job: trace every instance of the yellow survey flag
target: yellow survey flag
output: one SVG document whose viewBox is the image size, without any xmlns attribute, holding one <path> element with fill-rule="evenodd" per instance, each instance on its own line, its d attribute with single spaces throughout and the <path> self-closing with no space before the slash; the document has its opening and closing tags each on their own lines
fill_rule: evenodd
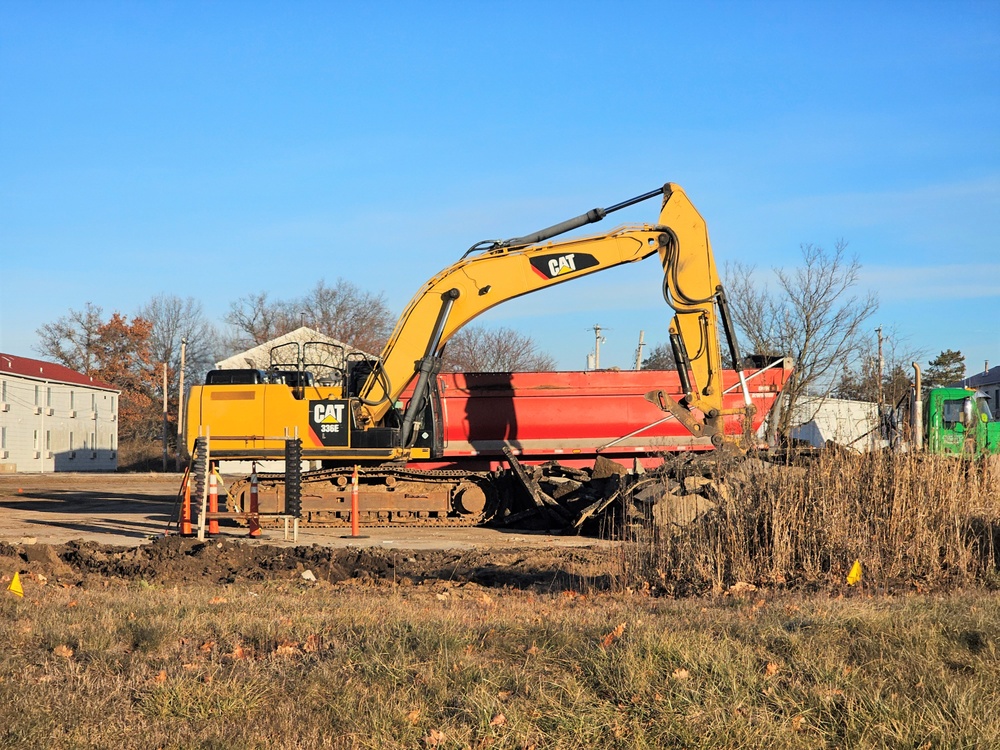
<svg viewBox="0 0 1000 750">
<path fill-rule="evenodd" d="M 847 576 L 846 580 L 848 585 L 853 585 L 859 582 L 862 577 L 862 567 L 859 560 L 855 560 Z"/>
<path fill-rule="evenodd" d="M 22 586 L 20 580 L 19 576 L 19 572 L 15 572 L 11 582 L 8 587 L 8 591 L 9 590 L 18 596 L 23 597 L 24 595 Z"/>
</svg>

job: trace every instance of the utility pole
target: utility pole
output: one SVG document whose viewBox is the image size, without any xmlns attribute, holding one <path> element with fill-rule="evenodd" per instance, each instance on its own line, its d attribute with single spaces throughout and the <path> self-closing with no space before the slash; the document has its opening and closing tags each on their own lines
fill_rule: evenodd
<svg viewBox="0 0 1000 750">
<path fill-rule="evenodd" d="M 595 333 L 594 370 L 600 370 L 600 345 L 606 342 L 606 338 L 601 335 L 602 329 L 599 324 L 595 324 L 592 329 Z"/>
<path fill-rule="evenodd" d="M 883 347 L 882 326 L 876 328 L 878 339 L 877 381 L 877 390 L 878 412 L 881 416 L 883 401 L 883 376 L 884 370 Z"/>
<path fill-rule="evenodd" d="M 635 368 L 633 368 L 637 371 L 641 369 L 642 357 L 642 352 L 644 345 L 644 331 L 640 329 L 639 339 L 636 353 Z"/>
<path fill-rule="evenodd" d="M 186 338 L 181 338 L 181 344 L 179 382 L 178 415 L 177 425 L 178 433 L 177 446 L 175 454 L 175 470 L 180 471 L 182 462 L 186 457 L 186 444 L 184 434 L 184 401 L 185 397 L 184 386 L 184 376 L 186 352 Z"/>
<path fill-rule="evenodd" d="M 165 474 L 167 470 L 168 454 L 167 424 L 168 426 L 168 401 L 167 378 L 167 362 L 163 362 L 163 387 L 162 430 L 162 470 Z"/>
</svg>

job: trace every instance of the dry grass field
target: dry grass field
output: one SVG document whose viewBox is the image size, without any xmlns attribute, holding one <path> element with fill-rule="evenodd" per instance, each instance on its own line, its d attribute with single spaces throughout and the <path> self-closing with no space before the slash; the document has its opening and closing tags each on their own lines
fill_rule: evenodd
<svg viewBox="0 0 1000 750">
<path fill-rule="evenodd" d="M 1000 603 L 993 593 L 891 596 L 764 594 L 671 600 L 634 592 L 522 591 L 440 581 L 420 586 L 350 580 L 337 584 L 279 581 L 225 586 L 198 584 L 163 587 L 134 582 L 80 589 L 47 586 L 23 600 L 5 596 L 0 611 L 0 746 L 43 748 L 383 748 L 948 747 L 996 747 L 1000 742 L 1000 716 L 992 708 L 1000 695 Z"/>
</svg>

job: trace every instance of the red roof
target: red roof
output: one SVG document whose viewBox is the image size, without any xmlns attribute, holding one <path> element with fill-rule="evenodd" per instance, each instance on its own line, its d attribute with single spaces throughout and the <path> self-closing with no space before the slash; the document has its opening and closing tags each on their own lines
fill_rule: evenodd
<svg viewBox="0 0 1000 750">
<path fill-rule="evenodd" d="M 0 376 L 8 373 L 36 379 L 60 383 L 81 385 L 98 389 L 116 391 L 120 390 L 107 383 L 83 374 L 64 366 L 44 361 L 0 353 Z"/>
</svg>

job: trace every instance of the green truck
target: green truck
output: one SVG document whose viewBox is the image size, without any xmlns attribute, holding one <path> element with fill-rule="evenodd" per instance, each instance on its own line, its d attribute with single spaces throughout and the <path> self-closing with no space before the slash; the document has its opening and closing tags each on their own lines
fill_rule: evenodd
<svg viewBox="0 0 1000 750">
<path fill-rule="evenodd" d="M 925 432 L 927 452 L 938 454 L 953 454 L 979 457 L 988 454 L 1000 454 L 1000 422 L 991 412 L 988 396 L 981 391 L 964 388 L 936 388 L 929 391 L 921 412 L 924 431 L 915 425 L 915 433 Z"/>
</svg>

